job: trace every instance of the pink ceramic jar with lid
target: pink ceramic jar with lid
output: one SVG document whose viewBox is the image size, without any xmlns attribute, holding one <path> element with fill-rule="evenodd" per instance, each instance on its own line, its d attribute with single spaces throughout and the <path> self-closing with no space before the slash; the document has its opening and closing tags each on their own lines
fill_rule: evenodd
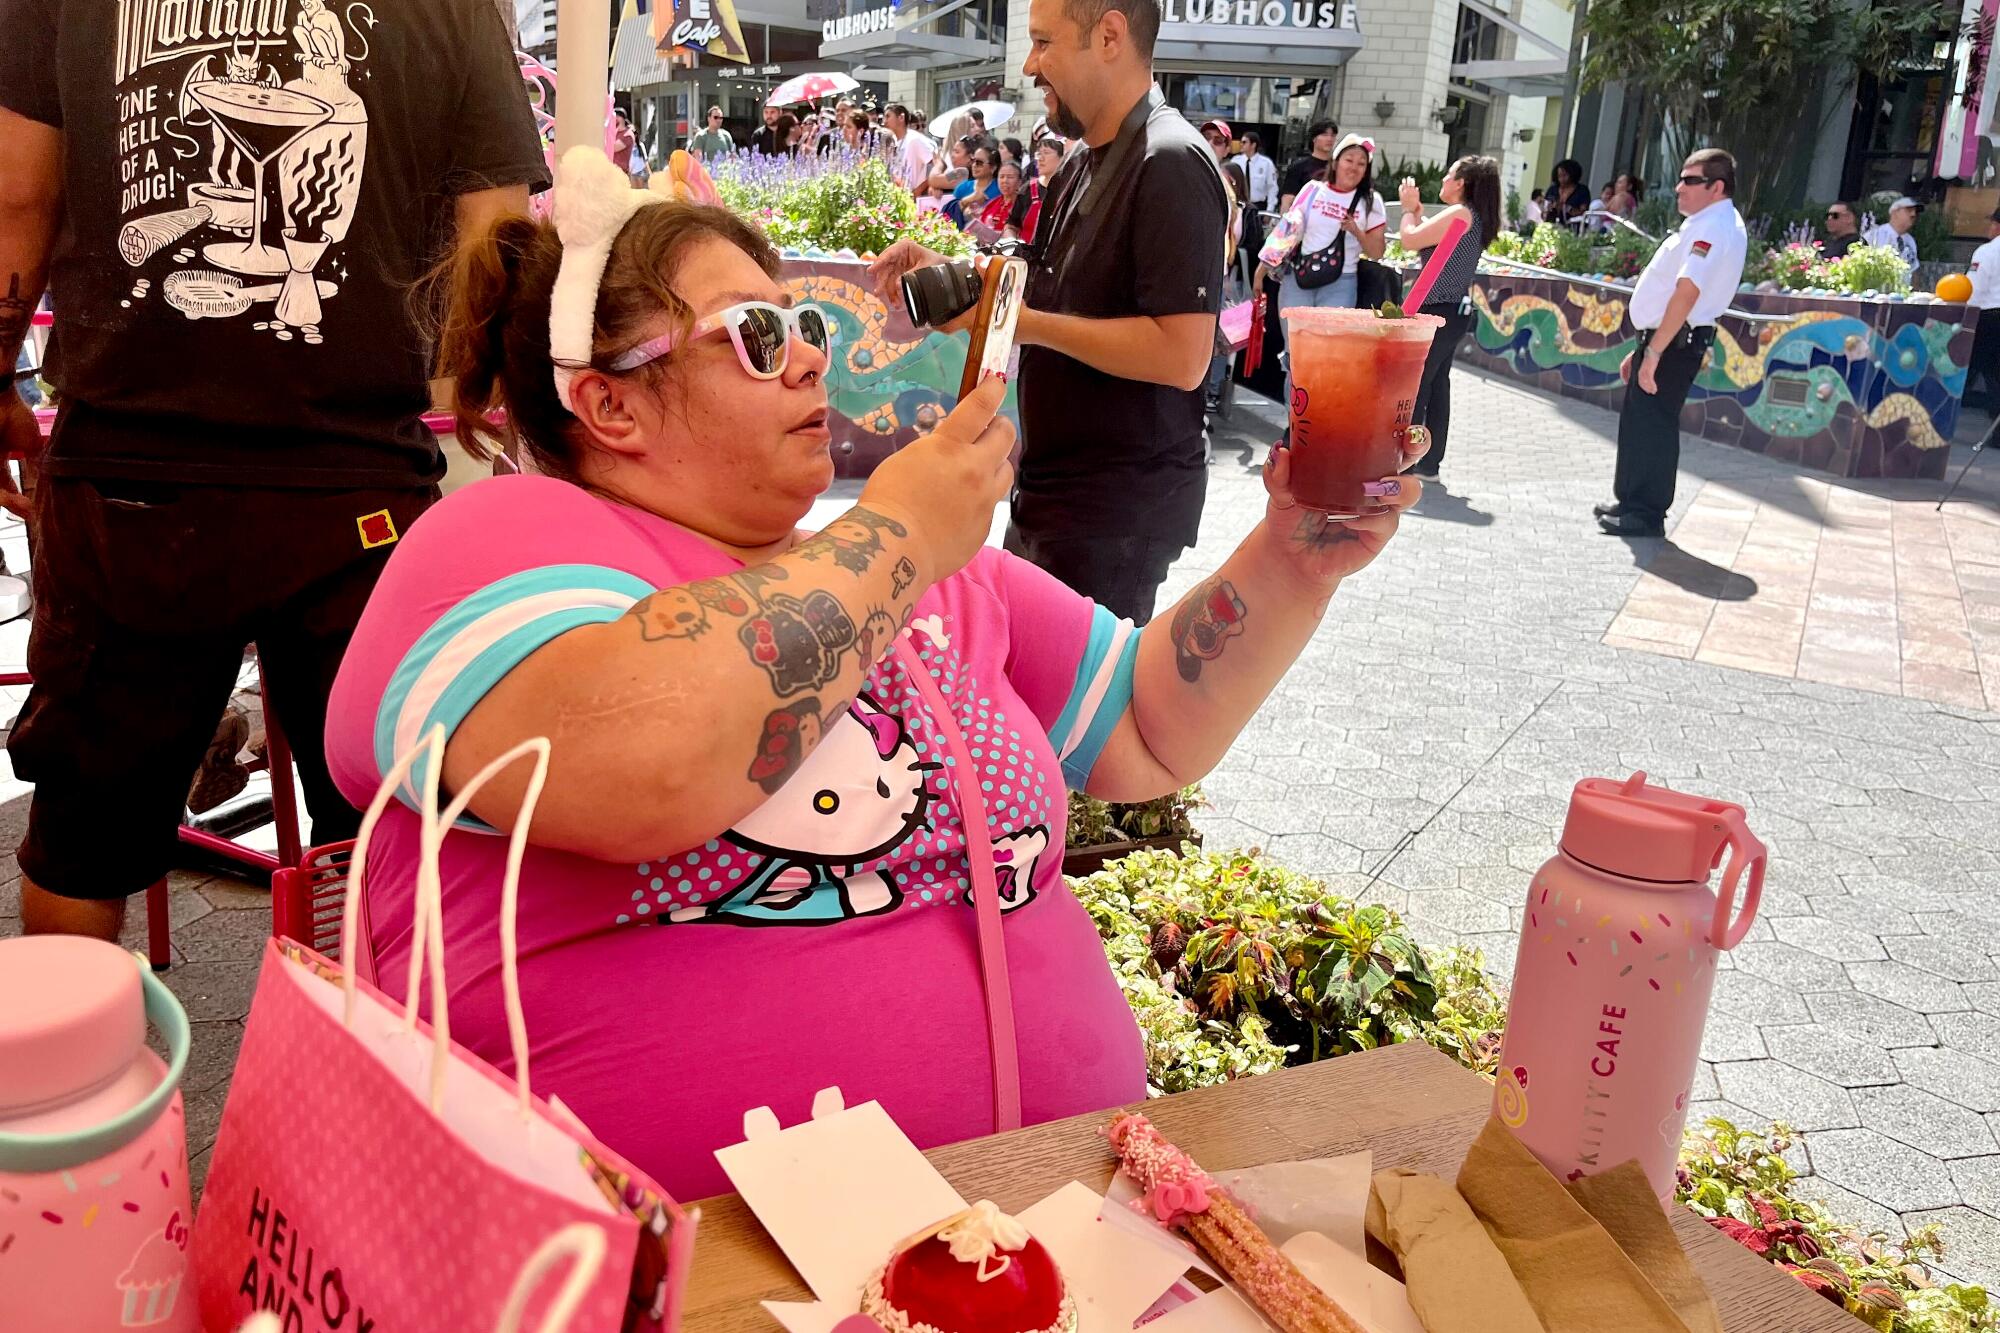
<svg viewBox="0 0 2000 1333">
<path fill-rule="evenodd" d="M 1495 1090 L 1494 1112 L 1554 1174 L 1568 1182 L 1637 1159 L 1663 1201 L 1673 1193 L 1678 1152 L 1720 953 L 1735 948 L 1754 921 L 1764 878 L 1767 850 L 1748 830 L 1742 807 L 1649 784 L 1643 772 L 1627 780 L 1585 779 L 1574 790 L 1559 850 L 1536 874 L 1529 888 Z M 1720 866 L 1719 887 L 1709 885 Z"/>
<path fill-rule="evenodd" d="M 90 1333 L 143 1328 L 154 1333 L 198 1333 L 193 1293 L 182 1294 L 192 1216 L 183 1105 L 178 1086 L 188 1055 L 190 1030 L 181 1005 L 143 963 L 114 944 L 73 936 L 37 936 L 0 940 L 0 1266 L 36 1280 L 0 1282 L 0 1328 Z M 164 1061 L 144 1044 L 149 1019 L 166 1037 L 172 1060 Z"/>
</svg>

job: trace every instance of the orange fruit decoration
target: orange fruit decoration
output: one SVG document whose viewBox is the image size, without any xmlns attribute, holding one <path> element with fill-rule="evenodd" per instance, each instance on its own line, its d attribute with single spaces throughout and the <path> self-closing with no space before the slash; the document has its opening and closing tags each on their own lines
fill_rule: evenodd
<svg viewBox="0 0 2000 1333">
<path fill-rule="evenodd" d="M 1973 293 L 1973 284 L 1967 275 L 1959 273 L 1950 273 L 1939 279 L 1934 292 L 1942 301 L 1960 303 L 1968 301 Z"/>
</svg>

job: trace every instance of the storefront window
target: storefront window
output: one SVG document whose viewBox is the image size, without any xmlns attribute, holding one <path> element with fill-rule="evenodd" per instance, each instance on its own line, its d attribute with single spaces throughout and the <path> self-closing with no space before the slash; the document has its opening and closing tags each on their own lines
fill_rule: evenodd
<svg viewBox="0 0 2000 1333">
<path fill-rule="evenodd" d="M 1881 81 L 1865 75 L 1860 82 L 1848 166 L 1843 182 L 1846 197 L 1862 200 L 1880 192 L 1901 193 L 1920 192 L 1924 181 L 1931 178 L 1941 117 L 1948 90 L 1948 69 L 1941 60 L 1935 67 L 1903 70 Z"/>
</svg>

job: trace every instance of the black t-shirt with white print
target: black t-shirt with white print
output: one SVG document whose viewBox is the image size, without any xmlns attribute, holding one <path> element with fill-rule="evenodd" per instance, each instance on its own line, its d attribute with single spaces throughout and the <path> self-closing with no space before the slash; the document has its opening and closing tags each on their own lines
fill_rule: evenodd
<svg viewBox="0 0 2000 1333">
<path fill-rule="evenodd" d="M 546 164 L 511 41 L 491 0 L 0 0 L 0 106 L 63 131 L 64 215 L 48 282 L 56 317 L 48 371 L 65 404 L 47 466 L 56 475 L 334 488 L 428 484 L 443 471 L 437 444 L 426 427 L 428 352 L 414 290 L 448 243 L 456 194 L 503 185 L 546 186 Z"/>
</svg>

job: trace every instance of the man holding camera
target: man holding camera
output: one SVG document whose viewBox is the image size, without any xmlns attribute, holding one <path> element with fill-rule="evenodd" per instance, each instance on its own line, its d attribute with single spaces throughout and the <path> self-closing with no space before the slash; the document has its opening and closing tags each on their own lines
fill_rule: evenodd
<svg viewBox="0 0 2000 1333">
<path fill-rule="evenodd" d="M 1006 545 L 1120 616 L 1144 625 L 1171 562 L 1196 539 L 1206 486 L 1202 395 L 1221 299 L 1228 195 L 1208 145 L 1152 85 L 1151 58 L 1161 19 L 1160 0 L 1032 0 L 1029 12 L 1031 51 L 1022 72 L 1044 90 L 1049 123 L 1065 137 L 1085 141 L 1047 187 L 1030 263 L 1027 297 L 1017 330 L 1023 451 Z M 881 256 L 873 270 L 890 300 L 902 275 L 941 258 L 905 240 Z M 948 332 L 968 327 L 969 312 L 941 325 Z"/>
</svg>

